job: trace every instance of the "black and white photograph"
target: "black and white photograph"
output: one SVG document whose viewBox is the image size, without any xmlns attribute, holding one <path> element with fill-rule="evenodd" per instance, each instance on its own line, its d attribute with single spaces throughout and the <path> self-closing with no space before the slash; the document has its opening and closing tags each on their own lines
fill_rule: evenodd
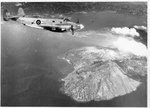
<svg viewBox="0 0 150 108">
<path fill-rule="evenodd" d="M 148 63 L 147 65 L 148 57 L 148 43 L 147 36 L 148 32 L 147 28 L 148 24 L 148 1 L 121 1 L 117 2 L 113 1 L 94 1 L 50 1 L 18 2 L 1 2 L 1 106 L 4 107 L 148 107 L 148 87 L 147 83 Z"/>
</svg>

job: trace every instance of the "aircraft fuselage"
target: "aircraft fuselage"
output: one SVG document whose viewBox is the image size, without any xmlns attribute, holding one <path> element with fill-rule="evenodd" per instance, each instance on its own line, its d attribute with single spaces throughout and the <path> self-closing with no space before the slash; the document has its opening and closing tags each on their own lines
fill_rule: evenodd
<svg viewBox="0 0 150 108">
<path fill-rule="evenodd" d="M 75 23 L 70 21 L 67 21 L 63 19 L 56 19 L 52 18 L 48 19 L 42 18 L 37 18 L 23 17 L 19 17 L 13 20 L 17 20 L 15 21 L 19 22 L 27 26 L 33 27 L 36 28 L 43 29 L 55 32 L 66 32 L 70 30 L 71 26 L 73 26 L 73 29 L 76 30 L 82 29 L 82 25 L 80 24 Z"/>
<path fill-rule="evenodd" d="M 19 8 L 18 11 L 18 16 L 11 16 L 8 10 L 6 9 L 4 9 L 3 16 L 4 21 L 8 21 L 11 20 L 16 21 L 23 24 L 24 25 L 29 26 L 35 28 L 47 30 L 55 32 L 64 32 L 71 31 L 72 33 L 73 36 L 75 30 L 79 30 L 84 28 L 85 27 L 81 24 L 79 24 L 79 20 L 78 19 L 77 23 L 71 22 L 69 19 L 65 18 L 43 18 L 37 17 L 31 16 L 33 17 L 25 16 L 24 10 L 21 8 Z"/>
</svg>

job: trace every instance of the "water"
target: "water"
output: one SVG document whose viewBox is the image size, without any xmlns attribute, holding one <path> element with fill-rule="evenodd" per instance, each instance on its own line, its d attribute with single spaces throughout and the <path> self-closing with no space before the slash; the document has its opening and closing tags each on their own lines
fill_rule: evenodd
<svg viewBox="0 0 150 108">
<path fill-rule="evenodd" d="M 100 12 L 96 13 L 90 13 L 86 14 L 78 13 L 74 15 L 72 20 L 75 21 L 78 17 L 81 23 L 85 24 L 85 29 L 78 33 L 83 35 L 87 34 L 89 36 L 86 38 L 80 38 L 74 37 L 69 33 L 59 34 L 41 30 L 36 29 L 24 26 L 15 22 L 6 22 L 0 26 L 2 32 L 1 36 L 2 44 L 2 66 L 2 105 L 5 106 L 67 106 L 120 106 L 146 106 L 147 102 L 147 87 L 146 78 L 143 78 L 143 84 L 135 92 L 119 97 L 106 101 L 95 102 L 93 101 L 85 103 L 79 103 L 75 101 L 61 92 L 60 89 L 63 83 L 59 81 L 65 75 L 73 70 L 73 68 L 63 60 L 58 59 L 58 56 L 62 55 L 67 51 L 74 48 L 79 48 L 85 46 L 97 45 L 102 46 L 110 46 L 113 38 L 106 35 L 97 35 L 97 32 L 101 31 L 101 29 L 106 28 L 126 26 L 141 25 L 145 25 L 146 18 L 144 17 L 127 16 L 127 15 L 118 14 L 111 12 Z"/>
</svg>

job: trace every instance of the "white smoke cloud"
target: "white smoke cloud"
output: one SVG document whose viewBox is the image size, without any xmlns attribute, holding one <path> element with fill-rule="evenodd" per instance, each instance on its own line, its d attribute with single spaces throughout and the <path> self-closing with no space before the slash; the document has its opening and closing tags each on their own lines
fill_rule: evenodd
<svg viewBox="0 0 150 108">
<path fill-rule="evenodd" d="M 115 47 L 117 47 L 120 51 L 129 52 L 139 56 L 147 56 L 148 52 L 146 46 L 143 44 L 139 42 L 134 41 L 136 40 L 130 39 L 130 40 L 124 37 L 120 37 L 117 39 L 118 40 L 113 43 Z"/>
<path fill-rule="evenodd" d="M 147 27 L 143 26 L 139 26 L 135 25 L 134 28 L 138 29 L 142 29 L 147 30 Z"/>
<path fill-rule="evenodd" d="M 114 28 L 116 27 L 114 27 L 110 30 L 114 33 L 124 35 L 129 35 L 133 37 L 136 36 L 140 36 L 138 32 L 137 32 L 135 28 L 121 27 L 123 28 L 119 27 Z"/>
</svg>

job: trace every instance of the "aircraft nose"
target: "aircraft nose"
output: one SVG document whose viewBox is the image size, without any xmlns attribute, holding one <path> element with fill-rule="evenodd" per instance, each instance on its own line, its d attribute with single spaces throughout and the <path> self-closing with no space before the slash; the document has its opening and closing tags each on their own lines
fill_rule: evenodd
<svg viewBox="0 0 150 108">
<path fill-rule="evenodd" d="M 79 25 L 81 30 L 82 29 L 84 28 L 84 25 L 82 24 Z"/>
</svg>

